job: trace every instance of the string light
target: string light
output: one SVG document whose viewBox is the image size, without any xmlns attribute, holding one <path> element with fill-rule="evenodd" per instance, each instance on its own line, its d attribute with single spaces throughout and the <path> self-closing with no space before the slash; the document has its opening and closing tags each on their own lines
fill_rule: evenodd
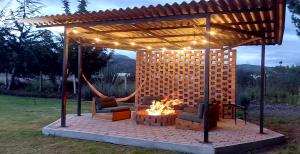
<svg viewBox="0 0 300 154">
<path fill-rule="evenodd" d="M 98 38 L 93 39 L 97 42 L 98 42 L 102 41 Z"/>
<path fill-rule="evenodd" d="M 137 45 L 133 42 L 129 43 L 132 45 L 130 46 L 134 46 Z"/>
<path fill-rule="evenodd" d="M 212 35 L 216 35 L 216 32 L 214 31 L 210 31 L 209 34 Z"/>
<path fill-rule="evenodd" d="M 118 46 L 120 44 L 118 42 L 114 42 L 114 45 Z"/>
<path fill-rule="evenodd" d="M 78 30 L 74 29 L 71 31 L 75 34 L 79 33 L 78 32 Z"/>
</svg>

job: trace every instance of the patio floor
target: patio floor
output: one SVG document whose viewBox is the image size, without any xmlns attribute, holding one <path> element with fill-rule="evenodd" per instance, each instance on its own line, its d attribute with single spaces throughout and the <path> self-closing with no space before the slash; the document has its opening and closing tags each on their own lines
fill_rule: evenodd
<svg viewBox="0 0 300 154">
<path fill-rule="evenodd" d="M 82 116 L 71 115 L 67 115 L 67 127 L 60 127 L 60 120 L 55 121 L 42 129 L 44 135 L 49 135 L 67 137 L 81 139 L 107 142 L 116 144 L 162 149 L 182 152 L 195 153 L 236 153 L 259 148 L 274 144 L 280 143 L 284 141 L 284 135 L 267 129 L 264 130 L 266 134 L 259 134 L 259 128 L 257 125 L 250 123 L 245 124 L 244 121 L 238 120 L 236 125 L 234 124 L 234 120 L 228 119 L 222 119 L 218 123 L 218 128 L 215 129 L 209 132 L 209 139 L 211 143 L 207 144 L 202 143 L 203 139 L 203 132 L 197 131 L 175 129 L 175 126 L 162 127 L 152 126 L 136 125 L 134 119 L 131 119 L 114 122 L 106 120 L 92 119 L 90 114 L 87 113 Z"/>
</svg>

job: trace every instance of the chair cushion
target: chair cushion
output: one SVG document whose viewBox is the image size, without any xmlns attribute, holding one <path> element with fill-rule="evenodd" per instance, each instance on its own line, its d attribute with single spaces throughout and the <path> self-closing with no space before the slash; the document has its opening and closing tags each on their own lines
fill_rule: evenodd
<svg viewBox="0 0 300 154">
<path fill-rule="evenodd" d="M 189 106 L 186 104 L 181 103 L 183 104 L 174 105 L 174 109 L 177 110 L 183 110 L 187 107 Z"/>
<path fill-rule="evenodd" d="M 199 116 L 195 114 L 191 113 L 184 112 L 177 117 L 180 119 L 194 122 L 201 123 L 202 119 L 203 118 L 199 118 Z"/>
<path fill-rule="evenodd" d="M 183 112 L 192 113 L 196 114 L 197 112 L 197 108 L 193 107 L 185 107 L 183 110 Z"/>
<path fill-rule="evenodd" d="M 161 101 L 163 98 L 163 96 L 144 96 L 143 99 L 144 100 L 140 103 L 143 105 L 151 105 L 154 100 L 157 101 Z"/>
<path fill-rule="evenodd" d="M 98 106 L 100 110 L 104 108 L 115 107 L 119 106 L 118 105 L 115 98 L 113 97 L 109 97 L 105 98 L 101 98 L 100 101 L 100 102 Z"/>
<path fill-rule="evenodd" d="M 118 107 L 113 107 L 103 108 L 99 110 L 99 109 L 95 111 L 98 113 L 104 113 L 117 112 L 126 111 L 130 111 L 130 108 L 126 106 L 116 106 Z"/>
</svg>

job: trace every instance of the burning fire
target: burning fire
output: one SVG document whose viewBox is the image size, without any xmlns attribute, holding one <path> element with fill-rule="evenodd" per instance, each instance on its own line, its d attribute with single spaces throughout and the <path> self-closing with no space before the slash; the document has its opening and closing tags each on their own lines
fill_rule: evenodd
<svg viewBox="0 0 300 154">
<path fill-rule="evenodd" d="M 165 115 L 175 113 L 175 111 L 173 107 L 175 106 L 173 105 L 177 105 L 182 103 L 182 101 L 178 99 L 174 99 L 172 100 L 167 100 L 157 101 L 153 101 L 152 104 L 149 109 L 146 109 L 147 113 L 150 115 Z"/>
</svg>

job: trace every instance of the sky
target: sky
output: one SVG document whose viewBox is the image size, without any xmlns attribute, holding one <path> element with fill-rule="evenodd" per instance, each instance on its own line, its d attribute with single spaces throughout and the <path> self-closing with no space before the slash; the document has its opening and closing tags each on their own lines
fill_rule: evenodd
<svg viewBox="0 0 300 154">
<path fill-rule="evenodd" d="M 266 66 L 273 66 L 278 65 L 279 61 L 283 61 L 283 65 L 300 65 L 300 38 L 296 34 L 296 29 L 291 19 L 291 14 L 287 8 L 286 10 L 286 14 L 285 29 L 283 41 L 282 45 L 266 46 Z M 153 5 L 178 2 L 179 3 L 185 1 L 183 0 L 88 0 L 88 11 L 94 11 L 110 9 L 126 8 L 129 7 L 131 8 L 136 6 L 136 7 Z M 251 64 L 258 65 L 260 64 L 260 60 L 261 46 L 244 46 L 237 48 L 237 64 Z M 63 10 L 61 0 L 40 0 L 45 6 L 41 11 L 42 15 L 62 14 Z M 135 52 L 129 51 L 123 51 L 119 50 L 115 53 L 121 54 L 125 54 L 131 58 L 135 58 Z M 75 12 L 77 9 L 77 0 L 69 0 L 71 5 L 71 12 Z M 64 31 L 62 27 L 58 27 L 54 28 L 50 28 L 50 30 L 60 32 Z M 0 10 L 6 3 L 10 0 L 0 0 Z M 16 2 L 13 0 L 10 6 L 15 6 Z M 185 0 L 187 2 L 192 0 Z"/>
</svg>

